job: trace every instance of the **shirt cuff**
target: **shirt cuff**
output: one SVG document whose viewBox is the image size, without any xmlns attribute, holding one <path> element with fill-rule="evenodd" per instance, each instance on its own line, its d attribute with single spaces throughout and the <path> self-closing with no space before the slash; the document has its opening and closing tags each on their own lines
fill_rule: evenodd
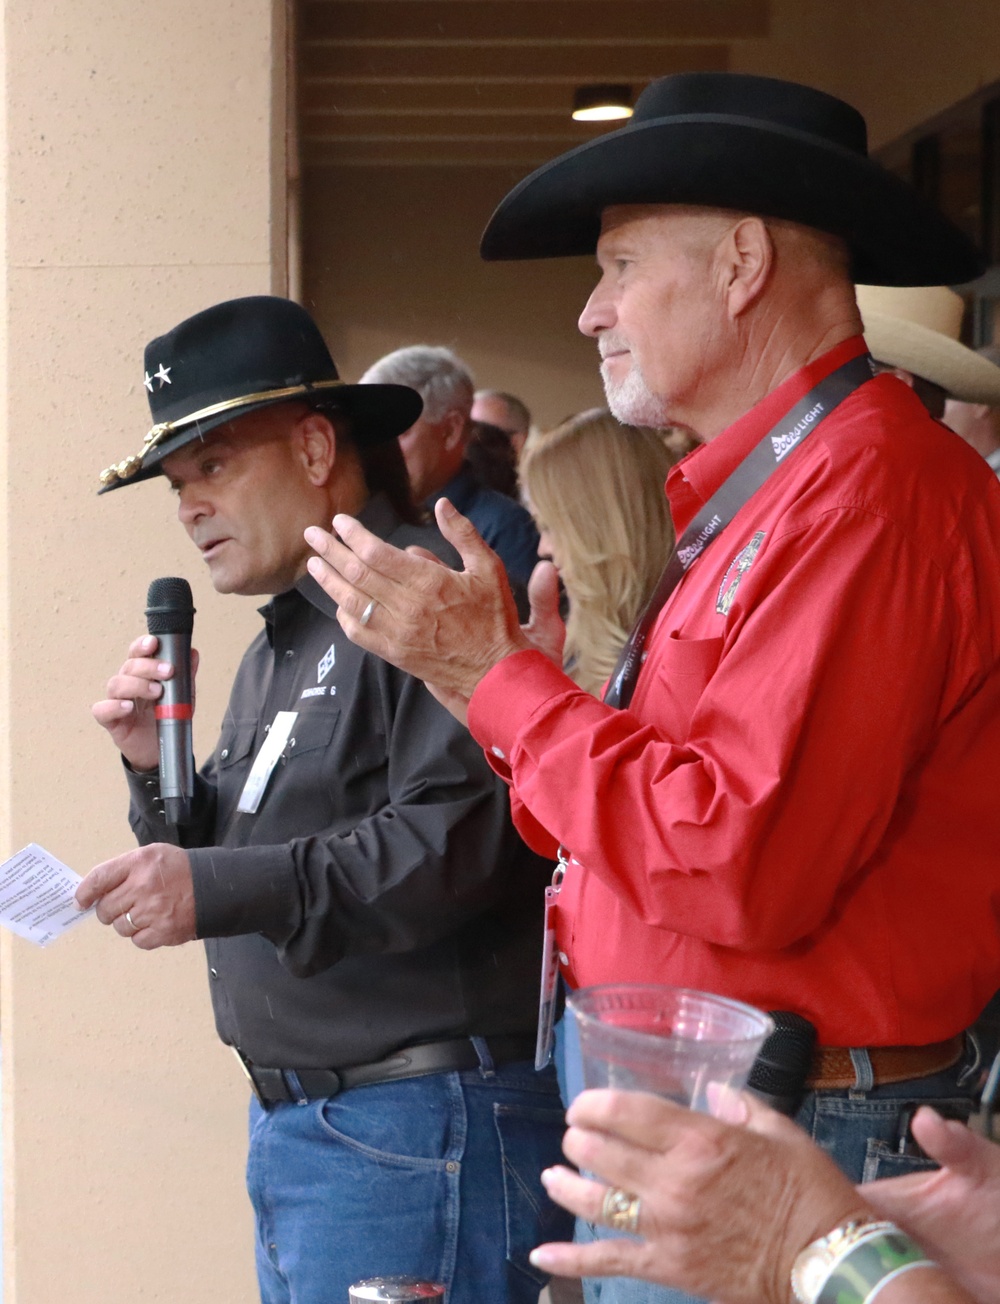
<svg viewBox="0 0 1000 1304">
<path fill-rule="evenodd" d="M 137 771 L 122 757 L 122 762 L 128 786 L 130 797 L 139 810 L 146 811 L 153 809 L 163 818 L 163 807 L 160 800 L 159 768 L 148 771 Z"/>
<path fill-rule="evenodd" d="M 542 652 L 532 649 L 514 653 L 502 659 L 480 680 L 470 700 L 468 712 L 468 728 L 488 756 L 509 765 L 520 734 L 536 712 L 554 698 L 579 687 Z"/>
<path fill-rule="evenodd" d="M 291 848 L 284 845 L 237 848 L 206 847 L 187 850 L 192 872 L 196 917 L 196 935 L 201 938 L 261 933 L 278 946 L 292 934 L 296 925 L 296 880 Z"/>
</svg>

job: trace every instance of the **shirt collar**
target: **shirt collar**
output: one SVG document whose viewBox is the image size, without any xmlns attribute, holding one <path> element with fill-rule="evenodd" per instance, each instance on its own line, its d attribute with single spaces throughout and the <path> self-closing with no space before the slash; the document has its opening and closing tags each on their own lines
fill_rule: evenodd
<svg viewBox="0 0 1000 1304">
<path fill-rule="evenodd" d="M 329 618 L 336 618 L 337 605 L 310 574 L 306 573 L 296 583 L 293 588 L 277 595 L 258 611 L 265 621 L 267 635 L 271 642 L 274 623 L 283 615 L 285 609 L 294 610 L 303 599 Z M 380 539 L 387 539 L 401 522 L 388 499 L 382 494 L 377 494 L 368 500 L 357 516 L 358 521 Z"/>
<path fill-rule="evenodd" d="M 380 539 L 385 540 L 393 533 L 400 523 L 400 519 L 388 499 L 382 494 L 377 494 L 369 499 L 356 518 L 363 526 Z M 297 583 L 295 588 L 308 602 L 322 613 L 332 618 L 336 618 L 337 604 L 307 572 Z"/>
<path fill-rule="evenodd" d="M 868 347 L 861 336 L 855 336 L 840 343 L 816 360 L 797 371 L 751 409 L 712 440 L 691 452 L 668 473 L 666 488 L 676 533 L 680 535 L 697 513 L 771 428 L 812 388 L 849 360 L 865 353 Z"/>
</svg>

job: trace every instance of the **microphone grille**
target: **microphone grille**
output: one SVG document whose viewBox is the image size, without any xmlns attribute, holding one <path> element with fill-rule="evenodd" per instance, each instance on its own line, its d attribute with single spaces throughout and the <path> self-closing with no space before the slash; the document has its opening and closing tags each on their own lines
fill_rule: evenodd
<svg viewBox="0 0 1000 1304">
<path fill-rule="evenodd" d="M 148 589 L 146 614 L 148 632 L 152 634 L 182 633 L 192 633 L 195 610 L 190 582 L 180 577 L 164 577 L 153 580 Z"/>
<path fill-rule="evenodd" d="M 747 1085 L 753 1089 L 775 1095 L 784 1095 L 801 1087 L 809 1073 L 816 1040 L 816 1028 L 810 1021 L 790 1011 L 770 1011 L 776 1028 L 765 1042 L 752 1068 Z"/>
</svg>

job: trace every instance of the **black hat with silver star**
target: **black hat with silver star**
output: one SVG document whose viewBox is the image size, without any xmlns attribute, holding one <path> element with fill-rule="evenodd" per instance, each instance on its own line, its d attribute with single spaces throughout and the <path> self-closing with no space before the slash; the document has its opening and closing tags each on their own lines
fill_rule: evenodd
<svg viewBox="0 0 1000 1304">
<path fill-rule="evenodd" d="M 163 459 L 222 424 L 249 413 L 284 402 L 301 400 L 313 408 L 350 418 L 352 437 L 357 444 L 368 445 L 399 436 L 417 420 L 423 407 L 419 393 L 405 386 L 388 384 L 349 385 L 341 381 L 318 327 L 305 309 L 289 300 L 274 296 L 253 296 L 220 303 L 191 317 L 145 347 L 144 380 L 153 421 L 140 452 L 108 468 L 101 474 L 102 493 L 160 474 Z"/>
</svg>

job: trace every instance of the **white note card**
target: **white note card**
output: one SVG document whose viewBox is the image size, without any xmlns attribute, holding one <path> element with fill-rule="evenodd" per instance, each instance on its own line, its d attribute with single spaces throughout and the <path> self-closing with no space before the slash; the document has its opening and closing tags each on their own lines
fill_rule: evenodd
<svg viewBox="0 0 1000 1304">
<path fill-rule="evenodd" d="M 93 910 L 81 911 L 75 903 L 75 892 L 82 879 L 78 874 L 37 845 L 32 842 L 0 865 L 0 924 L 16 934 L 41 946 L 47 945 L 90 914 Z"/>
<path fill-rule="evenodd" d="M 283 753 L 298 715 L 297 711 L 279 711 L 269 728 L 268 735 L 258 752 L 239 799 L 237 810 L 242 813 L 256 814 L 270 778 Z"/>
</svg>

